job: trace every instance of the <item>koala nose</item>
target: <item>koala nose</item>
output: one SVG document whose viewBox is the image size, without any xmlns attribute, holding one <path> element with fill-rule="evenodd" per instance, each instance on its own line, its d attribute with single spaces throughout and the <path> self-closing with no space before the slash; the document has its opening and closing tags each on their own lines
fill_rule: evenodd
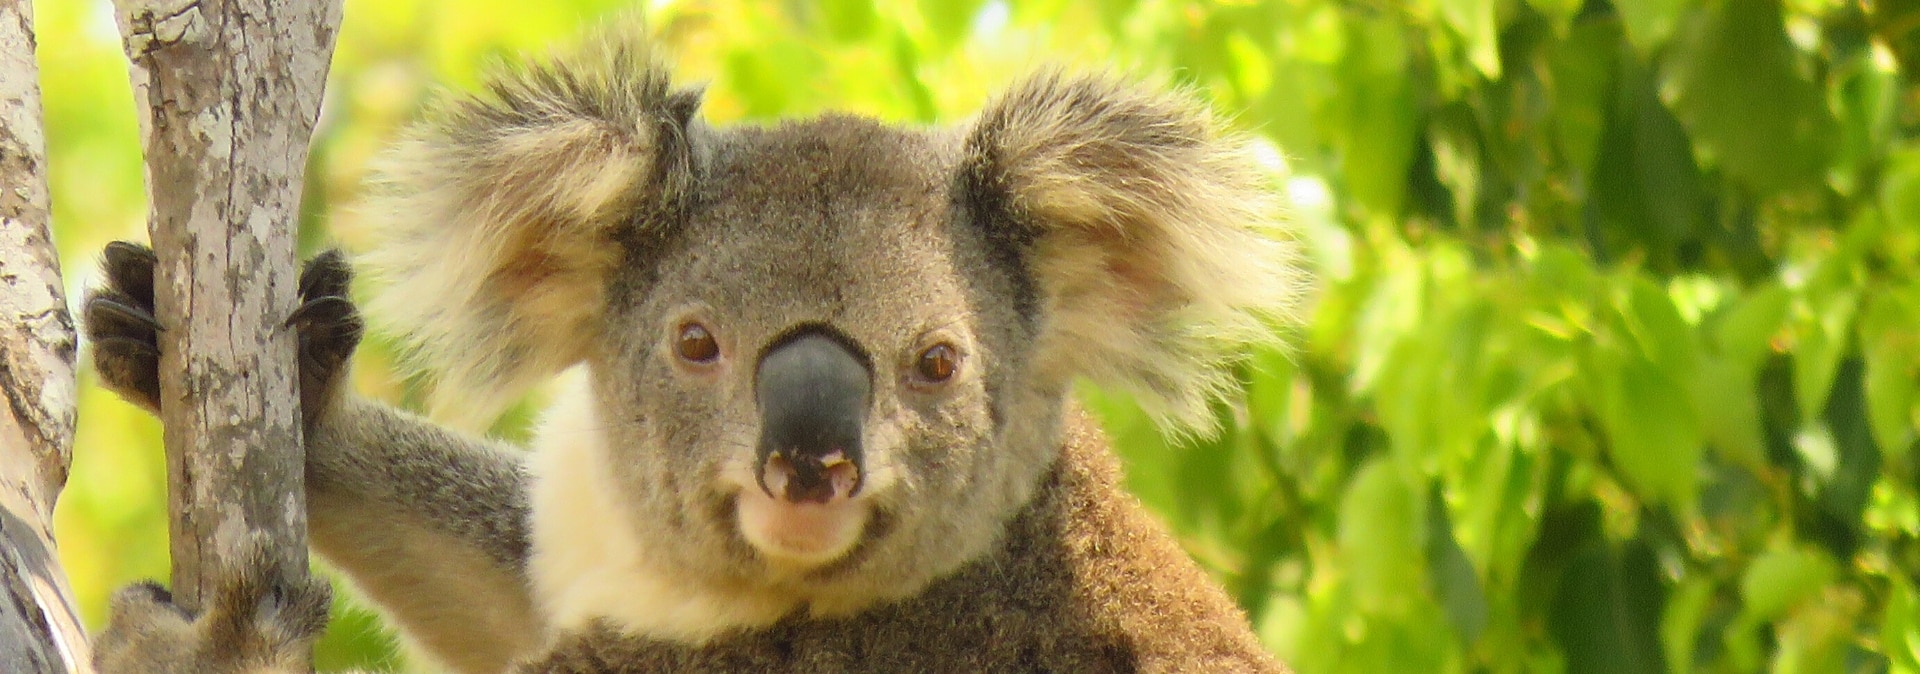
<svg viewBox="0 0 1920 674">
<path fill-rule="evenodd" d="M 807 332 L 779 343 L 762 356 L 756 375 L 756 395 L 762 423 L 755 473 L 760 487 L 770 496 L 796 503 L 827 503 L 838 497 L 849 497 L 860 491 L 863 466 L 862 436 L 870 395 L 871 372 L 867 364 L 839 339 L 817 332 Z"/>
</svg>

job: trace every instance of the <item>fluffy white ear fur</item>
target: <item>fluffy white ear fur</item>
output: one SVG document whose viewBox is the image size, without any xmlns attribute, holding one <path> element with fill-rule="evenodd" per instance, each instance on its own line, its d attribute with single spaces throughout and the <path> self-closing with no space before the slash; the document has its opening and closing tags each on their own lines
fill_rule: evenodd
<svg viewBox="0 0 1920 674">
<path fill-rule="evenodd" d="M 1204 105 L 1184 95 L 1130 87 L 1108 76 L 1069 76 L 1054 72 L 1033 77 L 991 103 L 969 132 L 967 179 L 977 202 L 1003 210 L 1017 240 L 1031 242 L 1025 259 L 1041 288 L 1042 339 L 1035 361 L 1060 383 L 1079 375 L 1135 393 L 1159 419 L 1203 433 L 1214 429 L 1207 402 L 1229 383 L 1230 364 L 1246 342 L 1273 338 L 1271 320 L 1288 318 L 1303 288 L 1293 249 L 1282 237 L 1282 211 L 1275 177 L 1263 170 L 1244 139 L 1224 133 Z"/>
<path fill-rule="evenodd" d="M 378 165 L 374 196 L 364 208 L 384 240 L 364 261 L 384 290 L 371 302 L 369 312 L 407 339 L 415 366 L 439 375 L 432 402 L 436 415 L 466 426 L 483 426 L 531 385 L 583 358 L 598 320 L 604 277 L 621 258 L 611 234 L 653 203 L 671 199 L 685 184 L 685 127 L 698 103 L 698 92 L 670 90 L 667 67 L 638 32 L 615 29 L 542 62 L 511 64 L 496 69 L 478 95 L 450 96 L 432 109 Z"/>
</svg>

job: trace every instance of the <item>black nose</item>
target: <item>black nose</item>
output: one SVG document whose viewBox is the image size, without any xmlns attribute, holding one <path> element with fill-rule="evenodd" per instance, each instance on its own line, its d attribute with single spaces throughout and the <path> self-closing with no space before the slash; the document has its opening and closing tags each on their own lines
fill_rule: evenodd
<svg viewBox="0 0 1920 674">
<path fill-rule="evenodd" d="M 792 338 L 768 351 L 759 362 L 755 390 L 762 418 L 762 433 L 757 452 L 756 476 L 762 489 L 772 496 L 792 501 L 825 503 L 839 496 L 850 496 L 858 492 L 863 474 L 862 432 L 870 397 L 871 370 L 845 343 L 831 336 L 814 332 Z"/>
</svg>

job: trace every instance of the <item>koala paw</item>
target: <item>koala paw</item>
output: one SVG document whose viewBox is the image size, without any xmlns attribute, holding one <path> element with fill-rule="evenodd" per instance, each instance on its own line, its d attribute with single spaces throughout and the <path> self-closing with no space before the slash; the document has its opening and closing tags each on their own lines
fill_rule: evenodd
<svg viewBox="0 0 1920 674">
<path fill-rule="evenodd" d="M 116 593 L 111 600 L 109 622 L 96 639 L 94 661 L 101 674 L 247 674 L 309 672 L 311 648 L 326 626 L 332 593 L 326 582 L 314 577 L 290 586 L 274 576 L 266 545 L 254 543 L 237 559 L 231 575 L 213 589 L 204 611 L 194 616 L 176 605 L 170 592 L 151 582 L 135 584 Z"/>
<path fill-rule="evenodd" d="M 84 330 L 94 345 L 94 361 L 104 386 L 155 414 L 160 409 L 158 336 L 162 329 L 154 315 L 154 271 L 156 259 L 150 247 L 124 242 L 113 242 L 104 249 L 102 264 L 106 285 L 89 292 L 83 311 Z M 309 426 L 327 406 L 365 329 L 357 307 L 347 298 L 352 272 L 341 252 L 332 249 L 309 260 L 301 273 L 299 289 L 301 304 L 286 321 L 299 336 L 299 370 L 302 407 Z"/>
</svg>

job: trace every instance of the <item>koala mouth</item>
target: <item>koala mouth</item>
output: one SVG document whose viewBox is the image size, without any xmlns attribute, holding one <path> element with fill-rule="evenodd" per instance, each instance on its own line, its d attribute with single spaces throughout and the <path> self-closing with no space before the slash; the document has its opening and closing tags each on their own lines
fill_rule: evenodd
<svg viewBox="0 0 1920 674">
<path fill-rule="evenodd" d="M 869 499 L 850 497 L 845 489 L 834 489 L 828 498 L 821 500 L 802 500 L 776 497 L 767 491 L 749 488 L 740 491 L 735 502 L 736 516 L 740 534 L 755 551 L 777 565 L 811 569 L 836 560 L 854 548 L 862 539 L 873 510 Z"/>
</svg>

